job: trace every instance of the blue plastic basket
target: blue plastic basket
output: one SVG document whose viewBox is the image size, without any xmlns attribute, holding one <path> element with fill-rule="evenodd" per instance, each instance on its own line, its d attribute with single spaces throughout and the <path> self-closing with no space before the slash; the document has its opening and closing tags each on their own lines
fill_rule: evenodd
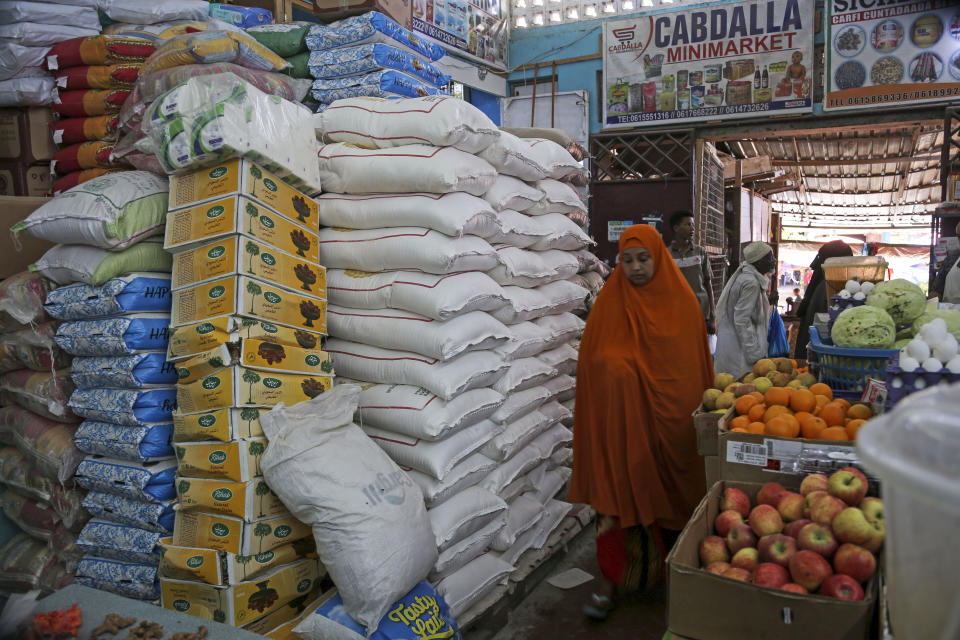
<svg viewBox="0 0 960 640">
<path fill-rule="evenodd" d="M 816 327 L 811 326 L 809 351 L 814 352 L 819 370 L 819 381 L 829 385 L 831 389 L 849 394 L 863 391 L 869 377 L 882 381 L 886 380 L 888 362 L 897 352 L 896 348 L 891 350 L 847 348 L 835 347 L 827 341 L 822 341 Z"/>
</svg>

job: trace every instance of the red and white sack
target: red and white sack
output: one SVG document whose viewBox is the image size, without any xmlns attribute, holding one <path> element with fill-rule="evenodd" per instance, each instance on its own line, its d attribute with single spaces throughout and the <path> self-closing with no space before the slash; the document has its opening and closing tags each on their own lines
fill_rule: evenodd
<svg viewBox="0 0 960 640">
<path fill-rule="evenodd" d="M 551 392 L 543 386 L 538 386 L 512 393 L 507 397 L 505 402 L 490 416 L 491 420 L 499 424 L 510 424 L 537 409 L 550 399 Z"/>
<path fill-rule="evenodd" d="M 540 202 L 546 196 L 543 192 L 535 187 L 530 185 L 523 181 L 508 175 L 500 174 L 482 198 L 498 211 L 509 209 L 522 212 Z"/>
<path fill-rule="evenodd" d="M 530 288 L 558 280 L 565 280 L 577 273 L 580 264 L 575 257 L 567 252 L 555 250 L 545 251 L 532 251 L 506 246 L 497 246 L 496 253 L 500 264 L 487 271 L 488 275 L 503 286 L 513 285 Z"/>
<path fill-rule="evenodd" d="M 496 252 L 488 242 L 477 236 L 451 237 L 430 229 L 415 227 L 397 227 L 364 230 L 334 229 L 321 229 L 319 235 L 320 263 L 331 269 L 348 269 L 372 272 L 395 270 L 420 271 L 439 275 L 465 271 L 488 271 L 495 268 L 498 263 Z"/>
<path fill-rule="evenodd" d="M 504 285 L 503 290 L 511 304 L 493 312 L 492 315 L 504 323 L 510 325 L 535 319 L 539 317 L 571 311 L 582 308 L 589 292 L 567 280 L 559 280 L 533 288 Z"/>
<path fill-rule="evenodd" d="M 478 155 L 497 169 L 498 173 L 513 177 L 530 182 L 540 180 L 551 175 L 551 170 L 543 161 L 549 159 L 542 153 L 532 149 L 529 143 L 505 131 L 501 131 L 498 139 Z"/>
<path fill-rule="evenodd" d="M 505 395 L 536 386 L 558 375 L 557 370 L 532 357 L 515 359 L 509 363 L 509 368 L 506 372 L 499 376 L 493 385 L 493 389 Z"/>
<path fill-rule="evenodd" d="M 539 226 L 543 234 L 538 241 L 529 247 L 534 250 L 541 251 L 556 249 L 567 251 L 575 251 L 591 245 L 596 244 L 578 225 L 565 215 L 558 213 L 550 213 L 533 218 Z"/>
<path fill-rule="evenodd" d="M 350 195 L 329 193 L 317 196 L 320 226 L 359 229 L 374 229 L 396 227 L 419 227 L 432 229 L 448 236 L 471 235 L 488 238 L 500 233 L 500 228 L 494 210 L 485 200 L 462 192 L 432 194 L 424 193 L 377 195 Z"/>
<path fill-rule="evenodd" d="M 545 168 L 548 177 L 557 180 L 561 180 L 573 177 L 583 172 L 583 167 L 573 157 L 569 152 L 560 145 L 550 140 L 530 138 L 523 140 L 530 146 L 532 158 L 541 166 Z"/>
<path fill-rule="evenodd" d="M 454 495 L 472 486 L 476 486 L 491 473 L 498 463 L 478 453 L 473 453 L 451 467 L 441 481 L 425 473 L 412 469 L 407 469 L 408 475 L 421 490 L 427 507 L 432 508 L 442 503 Z"/>
<path fill-rule="evenodd" d="M 509 361 L 535 356 L 551 347 L 553 340 L 553 335 L 550 331 L 528 321 L 510 325 L 508 325 L 513 335 L 509 343 L 497 349 L 497 353 Z"/>
<path fill-rule="evenodd" d="M 494 460 L 503 461 L 508 459 L 525 446 L 536 438 L 553 424 L 553 419 L 538 410 L 534 410 L 508 424 L 503 432 L 493 438 L 482 447 L 480 453 Z"/>
<path fill-rule="evenodd" d="M 536 182 L 536 187 L 544 193 L 544 198 L 539 202 L 526 210 L 527 215 L 540 216 L 552 213 L 567 214 L 586 211 L 586 206 L 581 199 L 575 189 L 565 183 L 555 180 L 547 179 Z"/>
<path fill-rule="evenodd" d="M 533 246 L 545 239 L 551 230 L 539 224 L 539 220 L 510 209 L 505 209 L 497 212 L 497 219 L 499 231 L 486 239 L 492 244 L 524 248 Z"/>
</svg>

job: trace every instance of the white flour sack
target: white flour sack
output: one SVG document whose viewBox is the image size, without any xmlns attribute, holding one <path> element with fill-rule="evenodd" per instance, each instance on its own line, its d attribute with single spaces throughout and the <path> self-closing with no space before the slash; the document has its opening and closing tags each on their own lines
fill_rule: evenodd
<svg viewBox="0 0 960 640">
<path fill-rule="evenodd" d="M 532 388 L 510 394 L 502 405 L 491 415 L 490 419 L 499 424 L 509 424 L 537 409 L 551 397 L 551 392 L 543 386 L 537 386 Z"/>
<path fill-rule="evenodd" d="M 551 230 L 539 224 L 539 220 L 510 209 L 503 209 L 496 214 L 499 227 L 499 231 L 486 239 L 492 244 L 511 246 L 521 248 L 530 247 L 545 239 Z"/>
<path fill-rule="evenodd" d="M 494 390 L 506 395 L 518 391 L 522 391 L 538 385 L 554 377 L 558 374 L 556 370 L 533 357 L 514 359 L 510 364 L 509 370 L 504 374 L 498 377 L 493 386 Z"/>
<path fill-rule="evenodd" d="M 586 212 L 586 206 L 577 193 L 570 185 L 553 179 L 547 179 L 536 182 L 536 187 L 546 195 L 542 200 L 525 211 L 529 215 L 539 216 L 551 213 L 567 214 L 577 212 Z"/>
<path fill-rule="evenodd" d="M 446 274 L 462 271 L 488 271 L 496 266 L 498 261 L 495 251 L 491 245 L 481 238 L 475 236 L 451 237 L 430 229 L 411 227 L 397 227 L 378 229 L 358 230 L 342 229 L 321 229 L 319 235 L 320 263 L 329 268 L 351 269 L 372 272 L 391 270 L 410 270 L 438 274 Z"/>
<path fill-rule="evenodd" d="M 574 375 L 576 371 L 578 359 L 578 351 L 566 343 L 553 349 L 541 353 L 537 356 L 540 361 L 556 369 L 559 373 L 569 375 Z"/>
<path fill-rule="evenodd" d="M 553 422 L 551 417 L 538 410 L 534 410 L 506 425 L 506 429 L 500 434 L 489 441 L 481 450 L 482 454 L 492 459 L 500 461 L 506 460 L 550 427 Z"/>
<path fill-rule="evenodd" d="M 561 180 L 574 177 L 583 172 L 583 168 L 568 151 L 558 144 L 550 140 L 533 138 L 523 140 L 529 145 L 532 157 L 538 164 L 546 169 L 547 176 L 556 180 Z"/>
<path fill-rule="evenodd" d="M 478 487 L 471 487 L 453 496 L 448 500 L 429 511 L 428 515 L 434 532 L 438 549 L 441 553 L 456 543 L 477 532 L 509 508 L 505 501 L 486 490 Z"/>
<path fill-rule="evenodd" d="M 391 227 L 421 227 L 435 230 L 448 236 L 472 235 L 487 238 L 501 232 L 493 207 L 484 200 L 466 193 L 456 192 L 445 194 L 349 195 L 333 194 L 323 194 L 317 198 L 319 210 L 319 222 L 320 226 L 360 229 L 373 229 Z"/>
<path fill-rule="evenodd" d="M 452 614 L 457 617 L 464 613 L 500 584 L 505 583 L 514 567 L 489 552 L 478 557 L 457 571 L 445 577 L 435 585 L 438 592 L 442 595 L 449 606 Z"/>
<path fill-rule="evenodd" d="M 503 491 L 513 482 L 534 468 L 546 459 L 540 448 L 532 442 L 506 461 L 493 469 L 491 473 L 478 484 L 482 487 L 494 493 L 502 496 Z"/>
<path fill-rule="evenodd" d="M 445 320 L 474 311 L 493 311 L 504 306 L 506 300 L 501 287 L 486 274 L 478 272 L 463 272 L 441 275 L 402 271 L 376 273 L 353 270 L 328 269 L 327 274 L 327 296 L 331 304 L 360 309 L 377 309 L 388 308 L 406 310 L 438 320 Z"/>
<path fill-rule="evenodd" d="M 389 607 L 427 575 L 437 560 L 436 541 L 419 492 L 413 482 L 351 421 L 361 391 L 357 385 L 340 385 L 316 398 L 289 408 L 282 403 L 260 417 L 269 445 L 260 462 L 264 478 L 294 516 L 312 527 L 318 553 L 343 599 L 345 612 L 372 632 Z"/>
<path fill-rule="evenodd" d="M 483 197 L 495 210 L 499 211 L 509 209 L 522 212 L 541 201 L 546 196 L 542 191 L 514 177 L 500 174 Z"/>
<path fill-rule="evenodd" d="M 488 388 L 470 390 L 460 394 L 449 401 L 445 401 L 426 389 L 410 385 L 377 384 L 364 386 L 359 401 L 357 418 L 361 425 L 374 427 L 430 441 L 438 440 L 460 429 L 477 423 L 489 417 L 499 410 L 505 399 L 502 395 Z"/>
<path fill-rule="evenodd" d="M 451 147 L 437 147 L 425 145 L 411 145 L 390 149 L 378 149 L 370 150 L 340 143 L 321 146 L 318 156 L 321 178 L 325 191 L 337 193 L 365 194 L 372 193 L 438 193 L 465 192 L 481 197 L 495 181 L 497 171 L 484 160 Z"/>
<path fill-rule="evenodd" d="M 509 325 L 534 319 L 547 315 L 561 313 L 582 308 L 589 291 L 567 280 L 559 280 L 542 285 L 533 289 L 515 286 L 504 286 L 503 290 L 510 304 L 491 313 L 494 317 Z"/>
<path fill-rule="evenodd" d="M 471 486 L 475 486 L 490 474 L 497 465 L 496 462 L 478 453 L 473 453 L 452 466 L 442 481 L 424 473 L 413 469 L 407 470 L 408 475 L 420 488 L 423 493 L 425 502 L 429 509 L 442 503 L 452 496 Z"/>
<path fill-rule="evenodd" d="M 558 213 L 551 213 L 530 219 L 535 221 L 540 227 L 544 235 L 537 242 L 530 246 L 533 250 L 543 251 L 553 249 L 568 251 L 575 251 L 595 243 L 578 225 L 565 215 Z"/>
<path fill-rule="evenodd" d="M 554 340 L 553 335 L 550 331 L 529 321 L 508 325 L 514 336 L 508 344 L 496 349 L 497 353 L 509 361 L 535 356 L 551 347 Z"/>
<path fill-rule="evenodd" d="M 530 288 L 558 280 L 565 280 L 576 274 L 579 264 L 576 258 L 567 252 L 556 250 L 538 252 L 500 245 L 495 250 L 500 263 L 486 273 L 502 286 L 512 285 Z"/>
<path fill-rule="evenodd" d="M 543 505 L 535 499 L 525 496 L 520 496 L 512 501 L 509 506 L 506 525 L 491 544 L 491 548 L 497 551 L 505 551 L 511 547 L 519 536 L 536 525 L 544 514 Z"/>
<path fill-rule="evenodd" d="M 403 100 L 392 100 L 377 98 L 355 98 L 338 100 L 321 113 L 314 116 L 318 137 L 335 142 L 343 142 L 369 148 L 387 148 L 415 144 L 424 144 L 440 147 L 451 147 L 475 155 L 497 140 L 500 134 L 495 124 L 481 111 L 467 102 L 448 96 L 437 95 Z"/>
<path fill-rule="evenodd" d="M 493 437 L 503 430 L 503 426 L 497 425 L 491 421 L 485 420 L 465 428 L 439 441 L 430 442 L 371 427 L 364 427 L 364 432 L 385 451 L 396 462 L 402 466 L 416 470 L 438 480 L 444 480 L 458 462 L 475 452 Z"/>
<path fill-rule="evenodd" d="M 488 548 L 490 543 L 500 532 L 505 527 L 507 520 L 507 514 L 505 510 L 496 515 L 493 519 L 476 532 L 453 544 L 441 552 L 435 565 L 428 578 L 431 582 L 437 582 L 458 570 L 479 556 Z"/>
<path fill-rule="evenodd" d="M 551 348 L 555 347 L 568 342 L 579 337 L 582 333 L 586 323 L 580 318 L 570 313 L 555 314 L 557 315 L 544 316 L 533 321 L 533 323 L 550 332 L 553 336 L 551 343 Z"/>
<path fill-rule="evenodd" d="M 391 309 L 366 310 L 329 305 L 327 311 L 327 328 L 330 336 L 390 349 L 408 351 L 439 360 L 446 361 L 464 352 L 494 349 L 507 343 L 511 337 L 511 331 L 502 323 L 486 312 L 478 311 L 467 313 L 446 321 L 438 321 L 415 313 Z"/>
<path fill-rule="evenodd" d="M 561 403 L 571 400 L 575 397 L 575 379 L 569 375 L 560 375 L 556 377 L 544 382 L 541 386 L 547 389 L 550 393 L 550 398 Z"/>
<path fill-rule="evenodd" d="M 467 352 L 445 362 L 410 352 L 390 350 L 340 339 L 331 338 L 327 341 L 325 349 L 334 359 L 338 374 L 353 379 L 379 383 L 409 384 L 422 387 L 436 394 L 444 400 L 450 400 L 458 394 L 468 390 L 490 386 L 509 365 L 498 355 L 490 351 Z"/>
<path fill-rule="evenodd" d="M 497 169 L 498 173 L 531 182 L 535 182 L 551 175 L 551 171 L 542 161 L 542 155 L 532 150 L 527 142 L 507 132 L 501 130 L 499 139 L 478 155 Z"/>
</svg>

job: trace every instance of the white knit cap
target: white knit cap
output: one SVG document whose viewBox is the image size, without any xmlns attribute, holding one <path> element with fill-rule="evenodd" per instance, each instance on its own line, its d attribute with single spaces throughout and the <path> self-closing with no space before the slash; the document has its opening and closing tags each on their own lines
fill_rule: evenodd
<svg viewBox="0 0 960 640">
<path fill-rule="evenodd" d="M 763 242 L 752 242 L 745 247 L 743 251 L 744 259 L 748 264 L 754 264 L 768 254 L 772 253 L 772 248 L 767 244 Z"/>
</svg>

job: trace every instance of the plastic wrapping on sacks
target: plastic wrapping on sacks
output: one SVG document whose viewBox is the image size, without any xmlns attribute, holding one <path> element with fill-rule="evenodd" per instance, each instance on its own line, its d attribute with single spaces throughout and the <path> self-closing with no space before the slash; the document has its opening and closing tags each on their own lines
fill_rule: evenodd
<svg viewBox="0 0 960 640">
<path fill-rule="evenodd" d="M 0 587 L 6 590 L 23 592 L 36 589 L 52 592 L 68 584 L 73 579 L 73 575 L 67 575 L 54 550 L 46 543 L 22 533 L 10 540 L 0 550 Z"/>
<path fill-rule="evenodd" d="M 304 22 L 295 22 L 293 23 L 279 23 L 253 26 L 247 29 L 247 33 L 261 44 L 280 56 L 285 58 L 296 54 L 307 49 L 305 38 L 312 23 Z"/>
<path fill-rule="evenodd" d="M 49 47 L 43 46 L 32 47 L 20 45 L 12 42 L 6 42 L 2 53 L 0 53 L 0 82 L 18 77 L 38 76 L 42 74 L 42 67 Z"/>
<path fill-rule="evenodd" d="M 40 475 L 64 483 L 72 476 L 83 458 L 83 454 L 74 446 L 73 437 L 76 430 L 76 425 L 64 424 L 44 418 L 20 407 L 14 406 L 0 407 L 0 441 L 18 448 L 21 454 L 36 470 Z"/>
<path fill-rule="evenodd" d="M 70 366 L 70 356 L 58 347 L 54 341 L 56 329 L 54 323 L 48 322 L 32 327 L 26 327 L 13 332 L 0 333 L 0 373 L 21 369 L 30 369 L 36 371 L 46 371 Z"/>
<path fill-rule="evenodd" d="M 403 72 L 435 87 L 444 87 L 451 78 L 428 62 L 413 54 L 390 45 L 381 43 L 371 43 L 362 45 L 325 51 L 315 51 L 310 54 L 309 61 L 311 75 L 318 79 L 330 79 L 361 75 L 380 70 L 389 69 Z"/>
<path fill-rule="evenodd" d="M 45 475 L 49 470 L 33 465 L 14 445 L 0 448 L 0 480 L 13 492 L 33 499 L 49 505 L 60 519 L 64 527 L 70 529 L 87 518 L 87 513 L 82 504 L 85 492 L 75 488 L 65 488 L 55 474 L 51 476 Z"/>
<path fill-rule="evenodd" d="M 137 63 L 118 63 L 111 65 L 88 65 L 68 68 L 58 71 L 55 77 L 58 89 L 69 91 L 94 89 L 98 90 L 115 89 L 128 89 L 133 86 L 140 74 L 141 64 Z"/>
<path fill-rule="evenodd" d="M 54 287 L 52 282 L 33 272 L 25 271 L 13 275 L 0 282 L 0 331 L 12 331 L 20 329 L 26 325 L 42 323 L 49 319 L 43 306 L 46 300 L 47 295 Z"/>
<path fill-rule="evenodd" d="M 100 31 L 99 27 L 72 26 L 60 23 L 56 24 L 46 24 L 34 22 L 5 22 L 0 25 L 0 39 L 24 46 L 51 46 L 72 38 L 97 35 Z"/>
<path fill-rule="evenodd" d="M 381 13 L 374 11 L 362 15 L 348 18 L 329 25 L 314 25 L 306 36 L 307 47 L 312 51 L 324 51 L 349 46 L 380 42 L 389 44 L 428 58 L 432 63 L 445 55 L 443 48 L 436 44 L 427 42 L 395 21 Z"/>
<path fill-rule="evenodd" d="M 64 369 L 52 372 L 37 372 L 24 369 L 8 372 L 0 376 L 0 404 L 14 404 L 41 417 L 58 422 L 71 423 L 79 421 L 67 405 L 73 391 L 73 384 L 69 377 L 69 369 Z"/>
<path fill-rule="evenodd" d="M 89 285 L 80 283 L 59 288 L 49 293 L 44 308 L 50 316 L 59 320 L 80 320 L 132 313 L 169 312 L 172 302 L 169 274 L 135 274 L 114 278 L 99 286 Z"/>
<path fill-rule="evenodd" d="M 142 71 L 144 75 L 165 69 L 186 64 L 232 62 L 248 68 L 266 71 L 281 71 L 288 65 L 284 60 L 243 32 L 223 31 L 204 31 L 181 35 L 162 43 L 145 63 Z"/>
<path fill-rule="evenodd" d="M 273 17 L 272 12 L 266 9 L 255 7 L 249 7 L 228 5 L 219 3 L 211 3 L 209 7 L 209 15 L 212 17 L 234 25 L 239 27 L 248 28 L 273 22 Z"/>
<path fill-rule="evenodd" d="M 496 214 L 484 200 L 462 192 L 445 194 L 346 195 L 330 193 L 320 195 L 317 199 L 319 207 L 319 221 L 321 226 L 360 229 L 372 229 L 392 227 L 420 227 L 432 229 L 449 236 L 471 235 L 488 238 L 500 232 Z"/>
<path fill-rule="evenodd" d="M 55 82 L 52 77 L 38 76 L 18 77 L 0 81 L 0 106 L 43 106 L 52 104 L 55 94 Z"/>
<path fill-rule="evenodd" d="M 98 6 L 111 20 L 122 23 L 139 24 L 151 24 L 173 20 L 204 20 L 208 14 L 208 4 L 200 0 L 165 0 L 160 3 L 146 3 L 141 0 L 99 0 Z"/>
</svg>

